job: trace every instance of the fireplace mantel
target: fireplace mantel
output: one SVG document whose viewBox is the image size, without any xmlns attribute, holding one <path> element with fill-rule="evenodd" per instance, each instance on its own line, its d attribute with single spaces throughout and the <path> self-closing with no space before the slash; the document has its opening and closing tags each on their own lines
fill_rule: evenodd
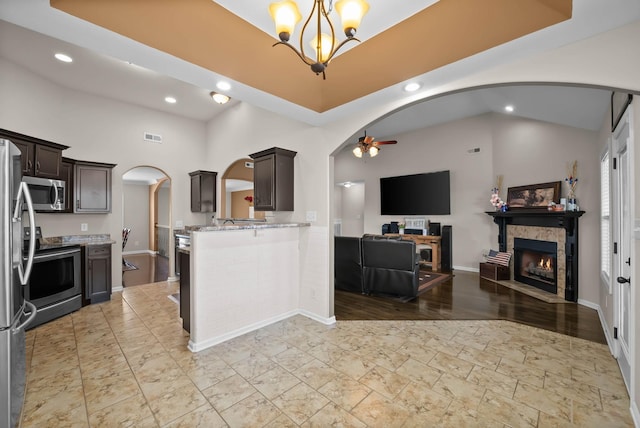
<svg viewBox="0 0 640 428">
<path fill-rule="evenodd" d="M 566 238 L 565 250 L 566 256 L 566 277 L 565 300 L 576 302 L 578 299 L 578 219 L 586 212 L 582 211 L 559 211 L 537 210 L 513 210 L 504 212 L 500 211 L 493 211 L 485 213 L 493 218 L 494 222 L 499 226 L 498 239 L 499 247 L 500 251 L 507 251 L 507 225 L 535 226 L 544 227 L 565 228 Z"/>
</svg>

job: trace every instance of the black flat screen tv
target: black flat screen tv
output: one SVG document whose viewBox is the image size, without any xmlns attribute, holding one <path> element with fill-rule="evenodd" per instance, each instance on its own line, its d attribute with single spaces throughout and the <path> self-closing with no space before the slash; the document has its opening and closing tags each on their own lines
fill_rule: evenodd
<svg viewBox="0 0 640 428">
<path fill-rule="evenodd" d="M 380 178 L 380 189 L 381 215 L 450 215 L 450 172 L 448 171 Z"/>
</svg>

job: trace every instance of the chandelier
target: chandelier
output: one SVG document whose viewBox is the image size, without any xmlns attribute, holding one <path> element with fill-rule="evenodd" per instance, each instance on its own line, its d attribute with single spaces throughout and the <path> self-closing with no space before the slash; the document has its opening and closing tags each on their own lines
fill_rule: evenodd
<svg viewBox="0 0 640 428">
<path fill-rule="evenodd" d="M 337 0 L 335 7 L 340 16 L 344 33 L 347 38 L 340 43 L 336 40 L 334 28 L 329 16 L 333 8 L 333 0 L 329 0 L 329 8 L 325 9 L 324 0 L 314 0 L 314 5 L 310 14 L 302 28 L 299 40 L 299 50 L 289 43 L 290 38 L 297 23 L 302 19 L 296 3 L 291 0 L 286 0 L 274 3 L 269 6 L 269 12 L 276 25 L 276 31 L 280 40 L 272 46 L 283 45 L 291 48 L 318 76 L 321 72 L 325 80 L 325 70 L 330 61 L 341 47 L 351 41 L 360 42 L 355 35 L 363 17 L 369 9 L 368 3 L 363 0 Z M 310 43 L 314 53 L 314 58 L 306 56 L 303 43 L 306 30 L 315 17 L 316 30 Z M 323 33 L 323 25 L 325 31 L 328 30 L 331 34 Z"/>
</svg>

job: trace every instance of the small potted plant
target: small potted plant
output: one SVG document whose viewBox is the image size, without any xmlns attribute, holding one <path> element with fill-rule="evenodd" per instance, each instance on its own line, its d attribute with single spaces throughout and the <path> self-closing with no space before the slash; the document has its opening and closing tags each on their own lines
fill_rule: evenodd
<svg viewBox="0 0 640 428">
<path fill-rule="evenodd" d="M 405 224 L 401 222 L 398 223 L 399 232 L 400 234 L 404 234 L 405 232 Z"/>
</svg>

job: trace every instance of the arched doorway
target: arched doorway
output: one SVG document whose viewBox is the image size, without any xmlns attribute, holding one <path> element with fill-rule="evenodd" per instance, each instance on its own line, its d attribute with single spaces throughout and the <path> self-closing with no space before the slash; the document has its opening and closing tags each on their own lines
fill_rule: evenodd
<svg viewBox="0 0 640 428">
<path fill-rule="evenodd" d="M 253 205 L 253 160 L 249 158 L 243 158 L 232 163 L 225 171 L 221 179 L 221 204 L 219 218 L 249 218 L 264 219 L 264 212 L 259 212 L 251 213 L 250 209 Z"/>
<path fill-rule="evenodd" d="M 129 286 L 168 280 L 172 268 L 171 209 L 171 181 L 164 171 L 156 167 L 150 166 L 136 166 L 123 174 L 122 215 L 123 232 L 128 229 L 128 236 L 125 242 L 123 237 L 123 286 Z"/>
</svg>

